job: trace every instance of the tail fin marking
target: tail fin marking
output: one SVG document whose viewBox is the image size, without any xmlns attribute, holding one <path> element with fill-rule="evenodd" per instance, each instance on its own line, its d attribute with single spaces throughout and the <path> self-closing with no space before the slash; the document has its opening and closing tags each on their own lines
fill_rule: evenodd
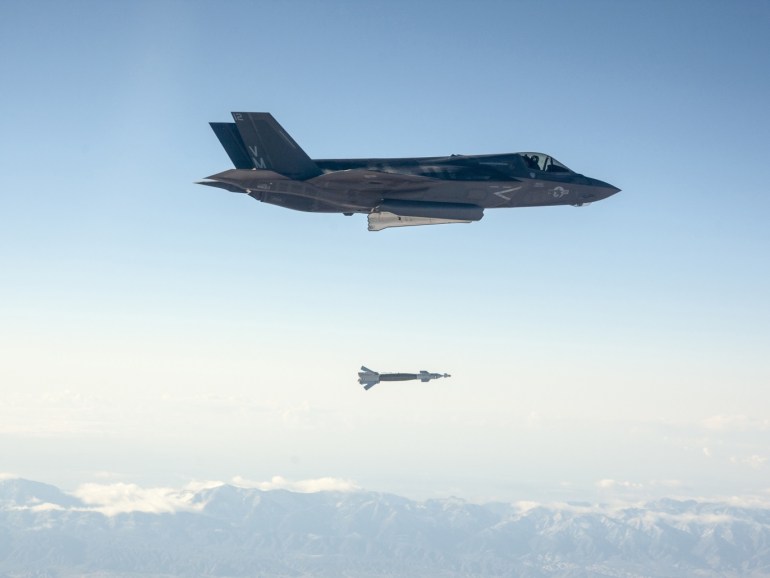
<svg viewBox="0 0 770 578">
<path fill-rule="evenodd" d="M 285 131 L 270 113 L 259 113 L 233 112 L 233 116 L 240 136 L 245 146 L 253 168 L 271 170 L 294 179 L 304 180 L 323 174 L 320 169 L 291 137 Z"/>
</svg>

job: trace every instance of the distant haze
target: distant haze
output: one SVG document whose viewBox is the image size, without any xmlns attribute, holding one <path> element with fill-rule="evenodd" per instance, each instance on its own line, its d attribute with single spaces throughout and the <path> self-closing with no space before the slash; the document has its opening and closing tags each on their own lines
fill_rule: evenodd
<svg viewBox="0 0 770 578">
<path fill-rule="evenodd" d="M 73 491 L 88 483 L 180 488 L 192 481 L 284 481 L 333 480 L 364 491 L 395 493 L 413 500 L 458 497 L 472 503 L 689 499 L 762 498 L 770 489 L 770 234 L 767 172 L 770 128 L 770 4 L 762 0 L 735 2 L 501 2 L 321 2 L 19 1 L 0 2 L 0 38 L 3 115 L 0 152 L 0 471 Z M 232 165 L 207 123 L 229 121 L 233 110 L 270 112 L 312 158 L 391 157 L 543 151 L 576 171 L 617 185 L 623 192 L 592 206 L 494 210 L 472 225 L 446 225 L 368 233 L 363 215 L 313 214 L 287 210 L 193 183 Z M 355 375 L 362 364 L 377 371 L 450 373 L 452 379 L 381 384 L 364 392 Z"/>
</svg>

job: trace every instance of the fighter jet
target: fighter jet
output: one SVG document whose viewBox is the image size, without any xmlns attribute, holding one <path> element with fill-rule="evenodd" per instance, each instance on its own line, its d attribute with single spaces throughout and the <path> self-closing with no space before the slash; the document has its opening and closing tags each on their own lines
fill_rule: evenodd
<svg viewBox="0 0 770 578">
<path fill-rule="evenodd" d="M 415 380 L 419 379 L 422 382 L 427 382 L 433 379 L 452 377 L 449 374 L 431 373 L 422 369 L 419 373 L 379 373 L 362 366 L 358 374 L 359 378 L 359 383 L 363 385 L 366 391 L 381 381 L 400 381 Z"/>
<path fill-rule="evenodd" d="M 211 122 L 211 126 L 235 167 L 208 177 L 198 183 L 247 195 L 262 202 L 300 211 L 368 215 L 368 230 L 377 231 L 391 227 L 475 222 L 481 220 L 485 209 L 494 208 L 566 205 L 581 206 L 609 197 L 621 190 L 605 182 L 576 173 L 548 154 L 531 152 L 487 155 L 458 155 L 416 158 L 381 158 L 312 160 L 269 113 L 233 112 L 234 123 Z"/>
</svg>

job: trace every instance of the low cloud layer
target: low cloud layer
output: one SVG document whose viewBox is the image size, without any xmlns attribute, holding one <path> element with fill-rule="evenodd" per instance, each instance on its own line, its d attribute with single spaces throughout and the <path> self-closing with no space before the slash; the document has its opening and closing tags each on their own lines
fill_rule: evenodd
<svg viewBox="0 0 770 578">
<path fill-rule="evenodd" d="M 346 492 L 360 490 L 361 488 L 353 481 L 344 479 L 329 477 L 296 481 L 292 481 L 280 476 L 274 476 L 270 481 L 260 482 L 248 480 L 240 476 L 236 476 L 232 481 L 232 484 L 239 487 L 252 488 L 256 488 L 265 491 L 281 489 L 302 493 L 312 493 L 326 491 Z"/>
<path fill-rule="evenodd" d="M 201 511 L 206 503 L 195 499 L 198 492 L 228 484 L 221 481 L 190 482 L 182 488 L 158 487 L 144 488 L 136 484 L 118 482 L 109 484 L 89 483 L 80 485 L 72 494 L 84 503 L 86 508 L 110 516 L 125 513 L 137 512 L 158 514 L 185 511 Z M 329 477 L 292 481 L 280 476 L 274 476 L 270 481 L 253 481 L 237 475 L 229 484 L 238 487 L 267 491 L 280 489 L 301 493 L 330 492 L 349 492 L 361 489 L 352 481 Z"/>
<path fill-rule="evenodd" d="M 770 420 L 753 418 L 741 414 L 739 415 L 715 415 L 703 420 L 702 424 L 704 428 L 708 430 L 725 432 L 766 431 L 770 429 Z"/>
<path fill-rule="evenodd" d="M 180 488 L 162 487 L 144 487 L 131 483 L 85 483 L 69 494 L 47 485 L 15 478 L 9 474 L 0 474 L 0 509 L 27 510 L 38 512 L 58 510 L 62 511 L 97 512 L 109 517 L 132 513 L 167 514 L 204 511 L 213 494 L 208 491 L 227 485 L 247 490 L 266 492 L 282 490 L 305 494 L 328 492 L 366 492 L 353 481 L 329 477 L 300 480 L 290 480 L 281 476 L 275 476 L 268 481 L 256 481 L 237 476 L 228 483 L 217 481 L 193 481 Z M 606 500 L 598 503 L 584 503 L 521 501 L 510 504 L 520 517 L 534 510 L 560 511 L 570 515 L 597 514 L 610 519 L 619 518 L 641 525 L 652 525 L 663 522 L 676 527 L 694 523 L 705 524 L 731 523 L 738 510 L 728 512 L 728 508 L 749 509 L 770 509 L 770 490 L 764 495 L 733 496 L 714 499 L 696 498 L 687 500 L 687 511 L 670 507 L 675 500 L 668 499 L 648 501 L 634 499 L 634 491 L 644 488 L 644 484 L 621 480 L 603 479 L 596 482 L 597 487 L 608 492 L 605 496 Z M 680 484 L 675 479 L 659 482 L 648 482 L 675 489 Z M 455 498 L 451 502 L 462 507 L 466 502 Z"/>
<path fill-rule="evenodd" d="M 193 511 L 202 507 L 191 503 L 195 492 L 188 490 L 180 490 L 162 487 L 152 488 L 143 488 L 135 484 L 118 483 L 112 484 L 102 484 L 90 483 L 81 485 L 73 494 L 87 506 L 94 510 L 109 516 L 132 512 L 155 513 L 171 513 L 181 511 Z"/>
</svg>

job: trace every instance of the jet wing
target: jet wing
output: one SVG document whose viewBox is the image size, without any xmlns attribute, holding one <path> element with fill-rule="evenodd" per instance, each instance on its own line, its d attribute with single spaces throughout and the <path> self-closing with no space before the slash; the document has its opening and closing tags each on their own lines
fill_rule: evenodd
<svg viewBox="0 0 770 578">
<path fill-rule="evenodd" d="M 412 192 L 425 190 L 442 183 L 435 179 L 414 175 L 409 175 L 364 169 L 348 169 L 350 170 L 335 171 L 313 178 L 309 182 L 321 188 L 335 188 L 341 186 L 365 192 L 382 193 Z"/>
<path fill-rule="evenodd" d="M 320 188 L 347 188 L 362 192 L 380 195 L 382 199 L 368 216 L 368 231 L 377 231 L 392 227 L 416 226 L 455 223 L 467 223 L 480 220 L 483 215 L 483 207 L 470 204 L 407 200 L 398 200 L 399 194 L 426 191 L 434 187 L 444 185 L 442 181 L 429 177 L 363 169 L 348 169 L 325 174 L 306 181 Z"/>
</svg>

